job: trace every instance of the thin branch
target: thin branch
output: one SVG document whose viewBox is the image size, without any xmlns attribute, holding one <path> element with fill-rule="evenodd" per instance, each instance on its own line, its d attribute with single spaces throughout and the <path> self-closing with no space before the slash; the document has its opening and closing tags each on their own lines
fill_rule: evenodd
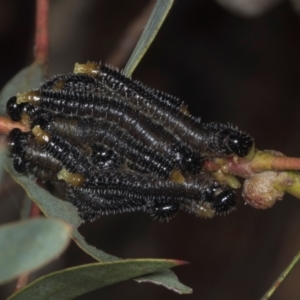
<svg viewBox="0 0 300 300">
<path fill-rule="evenodd" d="M 48 58 L 49 47 L 48 28 L 49 3 L 49 0 L 36 0 L 36 23 L 35 36 L 34 57 L 36 62 L 46 65 Z"/>
<path fill-rule="evenodd" d="M 300 158 L 288 157 L 284 156 L 280 153 L 273 151 L 265 150 L 267 151 L 262 151 L 256 150 L 255 154 L 251 160 L 240 158 L 237 159 L 233 157 L 219 159 L 215 159 L 207 161 L 205 165 L 206 170 L 210 171 L 227 170 L 224 172 L 244 178 L 247 178 L 253 174 L 262 172 L 267 171 L 289 171 L 291 170 L 296 171 L 300 171 Z"/>
<path fill-rule="evenodd" d="M 174 0 L 157 0 L 152 12 L 143 31 L 140 38 L 124 69 L 124 74 L 127 76 L 131 76 L 133 72 L 148 49 L 154 40 L 158 32 L 169 12 L 173 4 Z"/>
<path fill-rule="evenodd" d="M 126 30 L 123 37 L 119 42 L 119 44 L 109 57 L 107 61 L 114 66 L 119 67 L 125 64 L 126 61 L 130 55 L 136 44 L 151 13 L 154 7 L 155 1 L 150 1 L 149 3 L 134 20 L 130 24 Z"/>
<path fill-rule="evenodd" d="M 272 162 L 272 168 L 275 170 L 300 170 L 300 158 L 286 157 L 275 157 Z"/>
<path fill-rule="evenodd" d="M 49 6 L 49 0 L 36 0 L 36 22 L 35 35 L 34 58 L 35 62 L 42 64 L 45 68 L 47 64 L 48 59 L 49 47 L 48 24 Z M 25 126 L 20 123 L 10 121 L 10 120 L 4 117 L 0 117 L 0 133 L 8 134 L 11 129 L 15 128 L 19 128 L 24 131 L 28 130 Z M 15 290 L 16 292 L 26 286 L 29 280 L 30 273 L 22 273 L 18 278 Z M 38 206 L 33 202 L 31 209 L 29 218 L 33 218 L 40 215 L 40 210 Z"/>
<path fill-rule="evenodd" d="M 26 286 L 29 280 L 29 277 L 30 273 L 24 273 L 18 277 L 16 286 L 15 291 L 16 292 L 20 290 L 21 289 Z"/>
<path fill-rule="evenodd" d="M 2 134 L 7 135 L 12 129 L 17 128 L 21 129 L 23 131 L 28 131 L 28 127 L 27 129 L 25 125 L 21 124 L 23 123 L 15 122 L 11 121 L 9 118 L 2 116 L 0 116 L 0 134 Z"/>
<path fill-rule="evenodd" d="M 18 277 L 16 286 L 15 291 L 16 292 L 26 286 L 29 280 L 30 272 L 27 272 L 22 274 Z M 34 218 L 40 216 L 40 210 L 38 206 L 34 203 L 32 202 L 30 210 L 29 218 Z"/>
<path fill-rule="evenodd" d="M 297 254 L 285 270 L 284 270 L 273 284 L 271 287 L 264 295 L 261 299 L 262 300 L 268 300 L 273 294 L 280 285 L 290 273 L 297 263 L 299 262 L 300 258 L 300 250 Z"/>
</svg>

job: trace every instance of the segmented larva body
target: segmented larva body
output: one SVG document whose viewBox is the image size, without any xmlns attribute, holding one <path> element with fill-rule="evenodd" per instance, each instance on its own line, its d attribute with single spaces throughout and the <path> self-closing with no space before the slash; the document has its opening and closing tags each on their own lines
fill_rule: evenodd
<svg viewBox="0 0 300 300">
<path fill-rule="evenodd" d="M 230 125 L 215 126 L 212 134 L 212 126 L 199 126 L 199 122 L 190 116 L 184 103 L 178 99 L 167 94 L 157 92 L 143 85 L 137 81 L 129 79 L 117 70 L 111 67 L 99 65 L 97 76 L 104 84 L 110 90 L 119 94 L 130 103 L 133 107 L 138 109 L 144 115 L 151 118 L 156 122 L 161 125 L 184 142 L 192 147 L 195 151 L 207 152 L 207 156 L 222 155 L 228 155 L 235 154 L 242 157 L 247 155 L 253 146 L 253 138 L 247 134 L 242 132 Z M 237 149 L 237 145 L 242 145 L 241 149 Z M 207 144 L 202 146 L 202 141 Z"/>
<path fill-rule="evenodd" d="M 68 200 L 78 208 L 80 216 L 85 220 L 93 220 L 104 214 L 142 211 L 162 220 L 169 220 L 180 210 L 200 215 L 222 214 L 233 210 L 237 200 L 235 191 L 228 187 L 219 183 L 209 174 L 202 170 L 205 160 L 214 157 L 222 157 L 230 155 L 246 156 L 254 146 L 252 137 L 229 124 L 207 123 L 202 124 L 196 117 L 189 115 L 187 107 L 180 99 L 149 88 L 136 81 L 126 77 L 120 72 L 113 68 L 92 63 L 78 65 L 75 74 L 58 75 L 47 81 L 37 90 L 21 94 L 11 98 L 7 104 L 7 112 L 12 120 L 21 122 L 30 128 L 29 133 L 22 133 L 19 129 L 15 129 L 9 134 L 10 156 L 17 172 L 52 182 L 59 181 L 65 183 Z"/>
<path fill-rule="evenodd" d="M 44 109 L 64 114 L 69 116 L 86 117 L 98 119 L 103 119 L 116 124 L 121 127 L 129 131 L 134 137 L 150 147 L 156 147 L 158 151 L 164 152 L 168 152 L 172 151 L 172 140 L 174 140 L 171 136 L 159 127 L 155 126 L 150 120 L 140 115 L 138 111 L 133 109 L 128 105 L 118 99 L 103 96 L 99 97 L 92 94 L 86 94 L 70 91 L 43 91 L 37 92 L 40 96 L 37 96 L 38 100 L 31 103 Z"/>
<path fill-rule="evenodd" d="M 93 205 L 93 219 L 103 214 L 116 213 L 120 213 L 132 211 L 143 211 L 150 214 L 155 218 L 165 219 L 169 219 L 175 215 L 180 208 L 189 212 L 193 212 L 193 205 L 206 205 L 218 213 L 223 213 L 232 210 L 236 204 L 237 200 L 235 192 L 227 187 L 221 185 L 209 177 L 201 175 L 187 180 L 183 185 L 169 181 L 145 177 L 141 178 L 129 172 L 124 172 L 120 173 L 116 172 L 111 174 L 106 173 L 104 177 L 99 177 L 96 184 L 97 188 L 92 187 L 96 183 L 92 183 L 87 179 L 83 187 L 78 188 L 68 187 L 68 200 L 77 206 L 84 219 L 89 218 L 85 215 L 90 215 L 90 209 L 89 204 Z"/>
<path fill-rule="evenodd" d="M 58 181 L 57 174 L 60 170 L 62 168 L 62 164 L 56 159 L 46 153 L 43 150 L 40 144 L 36 142 L 32 133 L 28 132 L 23 132 L 19 129 L 14 129 L 9 133 L 8 139 L 10 150 L 10 156 L 12 159 L 14 168 L 18 173 L 22 173 L 30 176 L 34 178 L 39 178 L 46 181 Z"/>
<path fill-rule="evenodd" d="M 90 164 L 83 166 L 76 166 L 76 170 L 69 167 L 75 159 L 68 156 L 66 160 L 64 156 L 50 155 L 54 153 L 59 153 L 59 151 L 65 151 L 66 156 L 70 151 L 70 147 L 68 143 L 64 141 L 59 137 L 54 138 L 50 144 L 40 144 L 31 132 L 23 132 L 19 129 L 15 127 L 8 136 L 8 143 L 10 150 L 10 156 L 12 159 L 15 170 L 19 173 L 24 173 L 31 175 L 35 178 L 40 178 L 47 181 L 58 181 L 57 174 L 63 167 L 68 168 L 70 172 L 87 168 L 91 168 L 92 164 L 95 168 L 106 169 L 117 169 L 121 164 L 120 157 L 116 156 L 114 152 L 105 148 L 101 145 L 94 145 L 88 153 L 82 153 L 72 149 L 71 153 L 79 155 L 78 162 L 82 161 L 81 156 L 88 158 Z M 40 176 L 41 169 L 44 176 Z M 57 156 L 60 160 L 59 160 L 53 156 Z M 48 175 L 45 173 L 47 172 L 51 173 Z M 87 162 L 83 160 L 83 164 Z"/>
<path fill-rule="evenodd" d="M 167 131 L 183 144 L 188 145 L 191 149 L 197 153 L 201 152 L 203 156 L 209 157 L 236 154 L 240 156 L 246 156 L 250 151 L 253 146 L 253 138 L 230 125 L 224 125 L 217 130 L 211 131 L 209 127 L 203 126 L 192 117 L 186 114 L 186 106 L 182 103 L 174 99 L 170 96 L 164 101 L 163 94 L 157 93 L 161 97 L 154 97 L 155 93 L 150 89 L 151 93 L 147 91 L 145 87 L 136 82 L 129 84 L 130 80 L 117 71 L 106 66 L 100 67 L 99 76 L 103 83 L 103 87 L 95 79 L 95 88 L 84 89 L 80 90 L 81 85 L 78 85 L 76 75 L 82 78 L 82 74 L 71 74 L 67 75 L 68 83 L 69 88 L 73 75 L 73 85 L 77 87 L 74 92 L 71 98 L 78 101 L 73 103 L 72 108 L 65 108 L 64 113 L 71 114 L 77 114 L 76 110 L 80 105 L 87 108 L 84 110 L 79 109 L 81 116 L 103 117 L 103 109 L 107 110 L 109 105 L 107 100 L 114 99 L 118 99 L 115 103 L 111 103 L 112 112 L 122 114 L 127 112 L 131 117 L 125 121 L 130 122 L 129 120 L 136 119 L 137 113 L 142 115 Z M 64 93 L 64 85 L 62 84 L 61 90 L 57 90 L 57 94 L 47 94 L 48 90 L 48 85 L 41 87 L 41 98 L 44 98 L 52 103 L 51 109 L 55 110 L 56 105 L 60 105 L 64 106 L 68 96 Z M 66 76 L 53 78 L 55 83 L 60 82 L 61 84 Z M 120 119 L 120 126 L 131 126 L 130 123 L 124 125 L 124 119 Z M 243 144 L 242 149 L 231 148 L 232 145 L 238 145 Z M 129 114 L 129 108 L 124 108 L 125 102 L 134 112 Z M 61 100 L 57 103 L 53 102 L 54 97 Z M 151 94 L 152 98 L 145 98 L 146 94 Z M 40 104 L 44 107 L 49 108 L 49 104 Z M 145 136 L 147 129 L 140 132 Z M 61 111 L 62 107 L 56 107 L 57 111 Z M 184 113 L 180 110 L 183 106 Z M 100 72 L 103 68 L 105 72 Z M 93 93 L 88 92 L 92 89 Z M 93 86 L 92 82 L 89 86 Z M 175 100 L 174 104 L 171 100 Z"/>
<path fill-rule="evenodd" d="M 15 120 L 23 119 L 26 114 L 26 122 L 30 122 L 31 126 L 38 125 L 43 129 L 52 134 L 58 135 L 72 143 L 79 145 L 89 144 L 92 145 L 96 143 L 101 144 L 112 150 L 120 156 L 128 160 L 129 165 L 142 171 L 148 173 L 154 173 L 163 178 L 167 178 L 173 170 L 178 169 L 192 174 L 199 173 L 203 165 L 203 161 L 200 155 L 193 152 L 179 143 L 169 135 L 161 134 L 161 139 L 160 144 L 165 144 L 166 151 L 163 152 L 155 147 L 157 143 L 152 142 L 152 147 L 143 143 L 145 139 L 143 137 L 137 140 L 125 127 L 121 127 L 114 122 L 110 122 L 105 119 L 94 119 L 90 117 L 84 118 L 67 116 L 63 114 L 54 114 L 47 113 L 47 109 L 36 107 L 28 103 L 23 103 L 16 107 L 14 101 L 10 100 L 9 105 L 9 114 L 13 116 Z M 158 131 L 154 134 L 159 135 L 158 128 L 154 128 Z"/>
<path fill-rule="evenodd" d="M 159 104 L 163 105 L 163 106 L 176 111 L 181 111 L 184 104 L 180 99 L 173 96 L 148 87 L 139 82 L 126 77 L 116 69 L 103 65 L 104 66 L 96 65 L 99 69 L 99 73 L 96 78 L 84 73 L 79 73 L 74 76 L 74 73 L 57 75 L 42 85 L 41 89 L 48 90 L 72 90 L 75 92 L 102 93 L 112 95 L 117 93 L 118 97 L 122 96 L 124 100 L 131 104 L 130 98 L 141 97 L 149 99 L 154 105 Z"/>
<path fill-rule="evenodd" d="M 149 120 L 142 116 L 137 120 L 138 112 L 133 110 L 127 104 L 110 99 L 106 100 L 104 105 L 102 100 L 102 105 L 93 105 L 93 109 L 89 108 L 90 99 L 82 99 L 79 94 L 72 97 L 68 94 L 68 99 L 63 99 L 62 92 L 43 92 L 36 103 L 40 106 L 35 106 L 28 103 L 23 103 L 16 107 L 14 104 L 18 99 L 10 100 L 10 106 L 9 113 L 16 119 L 21 119 L 24 112 L 28 115 L 34 125 L 38 124 L 47 131 L 57 133 L 62 135 L 66 138 L 73 138 L 73 140 L 85 140 L 85 142 L 97 141 L 111 149 L 114 144 L 115 151 L 130 161 L 134 161 L 138 165 L 146 172 L 153 172 L 163 177 L 167 177 L 173 169 L 178 168 L 185 172 L 194 174 L 199 172 L 203 165 L 203 160 L 201 155 L 193 151 L 187 146 L 176 139 L 163 129 L 163 127 L 155 125 Z M 46 113 L 52 109 L 58 114 L 59 111 L 64 114 L 57 115 Z M 87 111 L 92 111 L 93 116 L 87 115 Z M 92 103 L 98 103 L 95 98 Z M 44 93 L 49 97 L 43 97 Z M 40 112 L 36 109 L 40 107 Z M 122 139 L 118 138 L 122 135 Z"/>
<path fill-rule="evenodd" d="M 170 111 L 176 111 L 180 112 L 185 105 L 180 99 L 170 95 L 150 88 L 135 80 L 126 77 L 120 72 L 116 69 L 105 65 L 99 65 L 99 72 L 97 78 L 105 85 L 108 91 L 109 89 L 112 93 L 116 92 L 120 95 L 127 99 L 129 103 L 136 105 L 135 99 L 136 101 L 140 100 L 146 103 L 152 102 L 153 106 L 158 106 L 166 108 Z"/>
<path fill-rule="evenodd" d="M 232 209 L 236 202 L 236 195 L 232 190 L 219 184 L 210 177 L 203 174 L 189 178 L 182 184 L 175 183 L 169 180 L 162 180 L 148 176 L 140 176 L 134 172 L 96 168 L 78 149 L 59 137 L 48 135 L 48 141 L 44 145 L 34 139 L 33 133 L 23 133 L 18 129 L 14 129 L 9 136 L 12 157 L 14 163 L 16 158 L 20 159 L 20 165 L 14 166 L 17 172 L 29 174 L 45 180 L 57 181 L 61 170 L 66 170 L 69 176 L 80 176 L 80 181 L 78 185 L 68 181 L 68 199 L 79 207 L 83 218 L 91 219 L 90 207 L 98 207 L 98 210 L 92 209 L 93 219 L 102 214 L 112 212 L 121 212 L 141 210 L 161 219 L 168 219 L 175 215 L 180 208 L 187 210 L 191 206 L 191 202 L 205 203 L 217 212 L 222 212 Z M 87 206 L 88 214 L 83 208 Z M 88 207 L 87 203 L 93 205 Z"/>
<path fill-rule="evenodd" d="M 175 161 L 168 155 L 163 155 L 152 149 L 147 148 L 139 141 L 135 139 L 129 134 L 126 131 L 112 123 L 102 120 L 100 121 L 89 118 L 82 119 L 80 118 L 73 118 L 65 123 L 63 121 L 62 116 L 53 116 L 53 117 L 46 126 L 42 126 L 41 128 L 46 130 L 47 132 L 60 135 L 62 138 L 67 139 L 71 136 L 72 138 L 87 144 L 92 145 L 97 143 L 105 146 L 109 149 L 113 149 L 116 154 L 128 161 L 132 164 L 136 164 L 139 170 L 144 170 L 145 173 L 151 173 L 163 178 L 168 178 L 176 167 Z"/>
</svg>

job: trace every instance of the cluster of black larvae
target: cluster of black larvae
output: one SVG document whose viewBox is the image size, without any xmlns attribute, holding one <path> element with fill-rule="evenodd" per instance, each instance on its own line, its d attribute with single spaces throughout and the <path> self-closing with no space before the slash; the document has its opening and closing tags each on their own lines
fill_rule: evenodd
<svg viewBox="0 0 300 300">
<path fill-rule="evenodd" d="M 31 130 L 23 133 L 20 129 L 14 129 L 9 133 L 10 156 L 16 171 L 49 182 L 63 182 L 66 187 L 66 198 L 77 207 L 80 215 L 85 220 L 93 220 L 104 214 L 144 211 L 161 220 L 169 220 L 181 209 L 198 215 L 209 216 L 215 213 L 224 213 L 233 209 L 237 201 L 235 191 L 217 181 L 209 174 L 202 170 L 206 160 L 215 157 L 225 157 L 235 155 L 243 157 L 249 153 L 254 143 L 252 137 L 232 126 L 214 123 L 203 124 L 196 118 L 190 115 L 185 104 L 177 98 L 149 88 L 136 81 L 126 77 L 114 68 L 93 63 L 82 65 L 76 64 L 74 73 L 56 76 L 44 83 L 39 89 L 14 96 L 7 102 L 7 113 L 13 121 L 20 121 Z"/>
</svg>

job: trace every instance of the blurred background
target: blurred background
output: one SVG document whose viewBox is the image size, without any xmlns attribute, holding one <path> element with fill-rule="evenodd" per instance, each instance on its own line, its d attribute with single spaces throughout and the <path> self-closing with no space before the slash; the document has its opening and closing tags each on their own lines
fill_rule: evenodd
<svg viewBox="0 0 300 300">
<path fill-rule="evenodd" d="M 188 104 L 191 113 L 202 117 L 203 121 L 231 122 L 254 137 L 258 149 L 271 149 L 280 151 L 290 156 L 300 156 L 299 114 L 300 108 L 300 14 L 298 1 L 227 0 L 177 0 L 152 46 L 134 73 L 133 78 L 138 79 L 150 86 L 178 96 Z M 192 264 L 175 269 L 180 281 L 194 289 L 193 295 L 181 296 L 153 284 L 138 284 L 131 280 L 90 293 L 75 299 L 182 299 L 259 299 L 300 249 L 299 229 L 300 201 L 286 195 L 283 200 L 267 211 L 259 211 L 244 205 L 242 198 L 236 211 L 228 215 L 205 220 L 180 212 L 170 223 L 160 223 L 141 213 L 127 214 L 105 217 L 95 222 L 82 225 L 80 230 L 89 243 L 111 254 L 126 258 L 174 258 L 186 260 Z M 132 49 L 130 45 L 136 41 L 127 39 L 130 28 L 139 31 L 154 1 L 119 0 L 52 0 L 50 11 L 50 44 L 49 75 L 73 71 L 74 62 L 101 61 L 124 67 Z M 23 1 L 14 0 L 8 1 L 0 0 L 0 84 L 1 88 L 15 73 L 32 62 L 34 30 L 35 2 L 31 0 Z M 7 175 L 0 193 L 0 224 L 19 219 L 22 192 Z M 58 259 L 40 271 L 31 275 L 32 280 L 48 272 L 94 261 L 72 243 L 68 250 Z M 296 268 L 271 299 L 300 299 L 300 267 Z M 14 291 L 15 283 L 0 287 L 0 299 L 4 299 Z"/>
</svg>

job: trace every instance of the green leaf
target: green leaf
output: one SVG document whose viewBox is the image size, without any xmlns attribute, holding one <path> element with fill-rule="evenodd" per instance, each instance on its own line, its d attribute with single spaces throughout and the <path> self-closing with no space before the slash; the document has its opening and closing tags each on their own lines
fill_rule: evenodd
<svg viewBox="0 0 300 300">
<path fill-rule="evenodd" d="M 186 286 L 179 282 L 177 277 L 174 272 L 168 269 L 167 269 L 160 272 L 158 272 L 151 274 L 145 275 L 136 279 L 136 281 L 140 283 L 149 282 L 159 285 L 164 286 L 164 287 L 173 291 L 180 294 L 190 294 L 194 291 L 192 289 Z"/>
<path fill-rule="evenodd" d="M 0 187 L 3 179 L 4 169 L 3 167 L 5 158 L 5 151 L 4 149 L 0 149 Z"/>
<path fill-rule="evenodd" d="M 173 267 L 178 265 L 178 261 L 172 260 L 146 259 L 134 259 L 132 260 L 125 260 L 103 263 L 96 263 L 79 266 L 52 273 L 38 279 L 30 284 L 22 290 L 8 298 L 10 300 L 25 300 L 29 299 L 33 300 L 48 299 L 46 300 L 65 299 L 73 299 L 78 296 L 97 289 L 119 282 L 140 276 L 144 274 L 150 273 L 163 270 L 167 268 Z"/>
<path fill-rule="evenodd" d="M 44 265 L 59 255 L 66 247 L 68 243 L 71 227 L 67 224 L 57 220 L 50 220 L 43 218 L 37 218 L 29 220 L 18 222 L 6 225 L 0 227 L 0 245 L 1 249 L 0 254 L 0 282 L 3 283 L 13 279 L 21 274 L 38 268 Z"/>
<path fill-rule="evenodd" d="M 44 75 L 43 66 L 40 64 L 34 63 L 29 66 L 23 69 L 19 72 L 5 85 L 0 94 L 0 115 L 5 115 L 6 101 L 11 97 L 15 95 L 20 92 L 24 92 L 39 87 L 41 83 L 44 79 Z"/>
<path fill-rule="evenodd" d="M 80 225 L 82 221 L 78 215 L 77 210 L 72 204 L 52 196 L 49 192 L 40 187 L 32 180 L 15 172 L 9 159 L 6 159 L 4 163 L 5 168 L 9 172 L 16 182 L 20 184 L 25 190 L 29 198 L 34 201 L 45 215 L 51 218 L 58 218 L 72 225 L 73 229 L 72 234 L 72 238 L 79 247 L 89 255 L 99 261 L 112 261 L 119 260 L 119 258 L 108 254 L 86 243 L 84 237 L 79 233 L 77 229 Z M 4 101 L 6 102 L 10 97 L 20 92 L 30 90 L 39 86 L 43 76 L 43 70 L 42 66 L 33 63 L 32 65 L 24 69 L 15 76 L 5 87 L 1 94 L 0 99 L 1 103 L 5 106 Z M 168 280 L 171 273 L 174 279 L 175 274 L 171 271 L 164 280 L 170 284 L 169 286 L 162 282 L 161 284 L 173 290 L 176 290 L 176 286 L 181 284 L 175 280 Z M 179 292 L 184 293 L 184 290 L 189 288 L 182 285 L 184 287 Z M 148 282 L 152 282 L 150 278 Z M 159 282 L 157 279 L 155 283 Z"/>
<path fill-rule="evenodd" d="M 133 72 L 154 40 L 168 13 L 173 4 L 174 0 L 158 0 L 151 14 L 142 34 L 131 56 L 128 61 L 124 70 L 124 74 L 127 76 L 131 76 Z"/>
<path fill-rule="evenodd" d="M 37 185 L 34 181 L 27 177 L 19 174 L 14 171 L 11 160 L 8 157 L 5 161 L 5 169 L 11 174 L 15 181 L 21 185 L 27 193 L 28 197 L 36 203 L 45 215 L 51 218 L 57 218 L 62 220 L 70 224 L 74 227 L 77 228 L 82 222 L 79 216 L 78 216 L 76 208 L 71 204 L 67 202 L 53 196 L 47 191 Z"/>
<path fill-rule="evenodd" d="M 33 181 L 29 178 L 21 175 L 15 172 L 12 165 L 11 160 L 7 158 L 5 162 L 5 167 L 7 171 L 11 174 L 15 181 L 23 187 L 27 194 L 29 198 L 35 202 L 46 216 L 50 218 L 58 218 L 72 225 L 73 228 L 72 235 L 74 237 L 74 241 L 78 244 L 81 249 L 91 256 L 100 261 L 113 260 L 119 259 L 118 258 L 110 255 L 87 244 L 84 238 L 77 230 L 82 221 L 78 215 L 76 207 L 70 203 L 53 196 L 47 191 L 39 186 Z"/>
<path fill-rule="evenodd" d="M 23 69 L 12 78 L 9 82 L 5 84 L 0 94 L 0 115 L 6 115 L 6 103 L 9 98 L 19 93 L 17 92 L 30 90 L 30 89 L 39 87 L 44 78 L 43 73 L 43 66 L 34 62 L 33 64 Z M 0 184 L 2 179 L 3 171 L 3 160 L 5 155 L 4 152 L 6 151 L 0 151 Z"/>
<path fill-rule="evenodd" d="M 8 171 L 19 184 L 24 188 L 27 193 L 28 197 L 34 201 L 45 215 L 51 218 L 58 218 L 72 225 L 73 228 L 72 233 L 72 238 L 79 247 L 89 255 L 99 261 L 114 261 L 119 260 L 119 258 L 108 254 L 86 243 L 85 239 L 77 230 L 82 221 L 77 214 L 77 209 L 72 204 L 54 197 L 47 191 L 40 187 L 27 177 L 19 175 L 14 171 L 10 160 L 7 159 L 6 163 L 6 167 Z M 172 271 L 162 274 L 153 274 L 144 281 L 162 285 L 169 289 L 183 294 L 192 292 L 190 288 L 180 283 L 174 273 Z"/>
</svg>

